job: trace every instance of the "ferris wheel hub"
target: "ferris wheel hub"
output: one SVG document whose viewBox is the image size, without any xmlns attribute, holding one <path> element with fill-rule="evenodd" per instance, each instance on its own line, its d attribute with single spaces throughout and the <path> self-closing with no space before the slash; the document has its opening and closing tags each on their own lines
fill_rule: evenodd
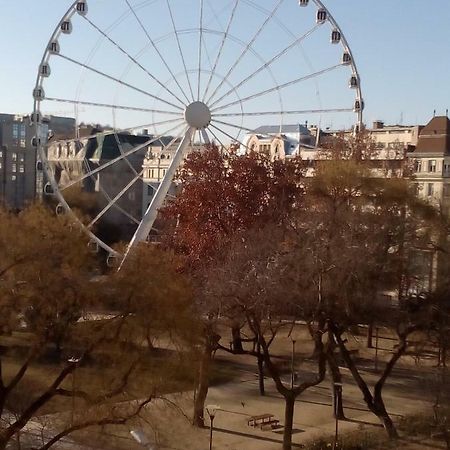
<svg viewBox="0 0 450 450">
<path fill-rule="evenodd" d="M 184 115 L 186 121 L 188 125 L 196 129 L 202 129 L 206 128 L 210 124 L 211 118 L 211 112 L 208 106 L 204 103 L 200 101 L 196 101 L 188 105 L 185 110 Z"/>
</svg>

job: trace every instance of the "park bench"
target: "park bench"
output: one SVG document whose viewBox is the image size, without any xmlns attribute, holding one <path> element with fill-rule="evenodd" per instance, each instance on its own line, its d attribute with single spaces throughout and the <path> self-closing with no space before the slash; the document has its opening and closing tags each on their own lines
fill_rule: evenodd
<svg viewBox="0 0 450 450">
<path fill-rule="evenodd" d="M 273 414 L 265 413 L 267 414 L 255 415 L 257 416 L 252 416 L 247 420 L 248 425 L 253 427 L 260 426 L 261 430 L 265 431 L 266 430 L 270 430 L 275 426 L 279 425 L 279 420 L 275 419 Z"/>
</svg>

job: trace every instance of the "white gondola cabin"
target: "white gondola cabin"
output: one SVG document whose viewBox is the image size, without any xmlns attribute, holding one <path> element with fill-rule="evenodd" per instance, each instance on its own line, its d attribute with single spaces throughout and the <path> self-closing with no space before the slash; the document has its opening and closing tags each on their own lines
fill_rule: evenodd
<svg viewBox="0 0 450 450">
<path fill-rule="evenodd" d="M 88 243 L 88 248 L 90 252 L 94 253 L 98 253 L 99 251 L 99 243 L 94 240 L 90 240 Z"/>
<path fill-rule="evenodd" d="M 358 88 L 359 84 L 358 81 L 358 77 L 356 75 L 352 75 L 349 82 L 349 87 L 353 89 L 354 89 Z"/>
<path fill-rule="evenodd" d="M 44 77 L 49 77 L 51 73 L 51 71 L 50 67 L 48 63 L 44 63 L 40 66 L 40 70 L 39 71 L 41 76 Z"/>
<path fill-rule="evenodd" d="M 36 123 L 41 123 L 41 116 L 40 112 L 34 112 L 30 114 L 29 118 L 30 126 L 35 124 Z"/>
<path fill-rule="evenodd" d="M 50 43 L 48 49 L 51 54 L 59 54 L 60 52 L 60 47 L 59 42 L 55 40 Z"/>
<path fill-rule="evenodd" d="M 31 139 L 31 143 L 32 147 L 37 148 L 40 143 L 41 143 L 40 139 L 35 136 Z"/>
<path fill-rule="evenodd" d="M 354 105 L 354 112 L 356 113 L 361 112 L 364 108 L 364 102 L 362 100 L 356 99 Z"/>
<path fill-rule="evenodd" d="M 52 187 L 50 183 L 46 183 L 44 187 L 44 194 L 49 195 L 53 195 L 54 193 L 53 187 Z"/>
<path fill-rule="evenodd" d="M 66 20 L 62 22 L 61 27 L 61 31 L 65 34 L 70 34 L 72 31 L 73 30 L 71 21 L 70 20 Z"/>
<path fill-rule="evenodd" d="M 352 61 L 352 59 L 350 53 L 346 52 L 344 52 L 342 58 L 342 64 L 345 65 L 350 65 Z"/>
<path fill-rule="evenodd" d="M 324 23 L 327 19 L 327 12 L 326 10 L 321 8 L 317 11 L 316 22 L 319 23 Z"/>
<path fill-rule="evenodd" d="M 41 87 L 36 87 L 33 91 L 33 98 L 36 100 L 40 101 L 44 99 L 45 97 L 45 93 L 43 88 Z"/>
<path fill-rule="evenodd" d="M 332 44 L 339 44 L 341 40 L 341 35 L 340 31 L 335 29 L 335 30 L 332 31 L 331 36 L 331 40 L 330 40 Z"/>
<path fill-rule="evenodd" d="M 83 16 L 84 16 L 87 14 L 88 10 L 88 6 L 86 0 L 80 0 L 76 5 L 76 9 L 77 13 Z"/>
</svg>

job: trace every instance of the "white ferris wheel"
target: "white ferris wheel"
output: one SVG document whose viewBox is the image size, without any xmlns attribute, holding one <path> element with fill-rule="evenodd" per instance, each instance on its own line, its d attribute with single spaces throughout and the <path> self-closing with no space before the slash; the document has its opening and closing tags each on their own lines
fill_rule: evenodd
<svg viewBox="0 0 450 450">
<path fill-rule="evenodd" d="M 120 257 L 106 237 L 97 231 L 101 221 L 119 221 L 125 228 L 130 250 L 136 243 L 147 240 L 155 226 L 158 211 L 171 191 L 173 178 L 187 152 L 211 143 L 226 148 L 234 144 L 245 148 L 245 136 L 264 125 L 270 125 L 281 133 L 288 124 L 307 130 L 307 124 L 335 128 L 361 127 L 363 102 L 358 71 L 349 45 L 342 31 L 330 12 L 320 0 L 78 0 L 72 4 L 55 28 L 42 57 L 33 94 L 34 100 L 33 122 L 39 163 L 46 181 L 43 193 L 56 197 L 57 212 L 71 214 L 89 235 L 94 248 L 103 248 L 111 256 Z M 68 115 L 75 117 L 72 137 L 56 133 L 49 139 L 46 117 Z M 91 206 L 93 218 L 85 222 L 74 198 L 74 189 L 91 194 L 95 200 Z M 96 129 L 87 124 L 100 124 Z"/>
</svg>

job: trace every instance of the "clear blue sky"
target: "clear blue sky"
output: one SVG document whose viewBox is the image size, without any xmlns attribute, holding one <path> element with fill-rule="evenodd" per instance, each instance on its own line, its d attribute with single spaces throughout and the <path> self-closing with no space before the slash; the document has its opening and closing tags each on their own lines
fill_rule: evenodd
<svg viewBox="0 0 450 450">
<path fill-rule="evenodd" d="M 363 82 L 363 93 L 366 105 L 365 120 L 368 124 L 375 119 L 381 119 L 388 123 L 398 123 L 402 119 L 404 124 L 427 123 L 436 108 L 438 114 L 444 114 L 446 108 L 450 108 L 450 0 L 323 0 L 335 17 L 345 34 L 354 53 Z M 0 95 L 0 112 L 19 113 L 28 113 L 32 106 L 31 92 L 34 85 L 36 69 L 53 28 L 72 1 L 66 0 L 0 0 L 0 49 L 1 59 L 0 84 L 2 91 Z M 101 5 L 116 4 L 120 0 L 94 0 Z M 229 0 L 213 0 L 219 10 L 221 3 L 229 5 Z M 257 0 L 262 4 L 273 5 L 273 0 Z M 184 0 L 190 3 L 197 5 L 198 1 Z M 156 4 L 155 12 L 161 7 Z"/>
</svg>

